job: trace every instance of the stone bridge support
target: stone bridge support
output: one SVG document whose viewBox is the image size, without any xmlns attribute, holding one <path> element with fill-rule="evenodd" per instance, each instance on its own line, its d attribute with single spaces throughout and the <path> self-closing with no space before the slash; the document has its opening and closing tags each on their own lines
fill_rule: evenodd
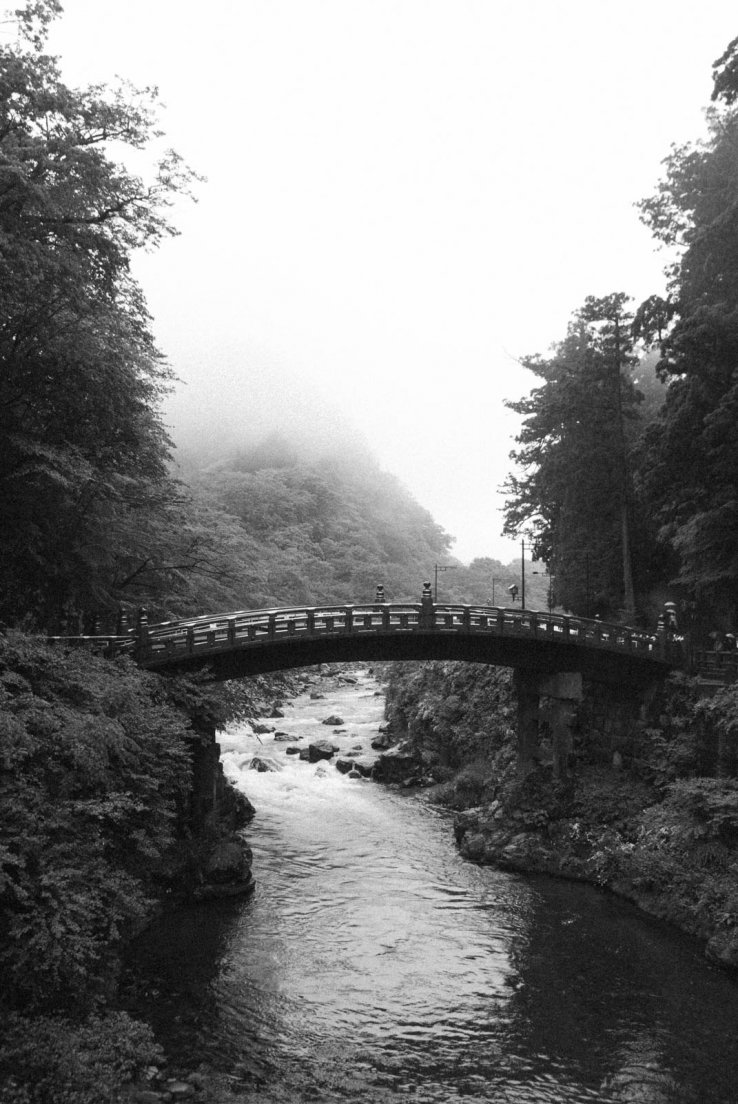
<svg viewBox="0 0 738 1104">
<path fill-rule="evenodd" d="M 192 759 L 192 796 L 190 813 L 194 824 L 201 825 L 216 815 L 223 797 L 225 783 L 220 756 L 220 746 L 216 740 L 216 729 L 212 723 L 195 719 L 193 738 L 189 741 Z"/>
<path fill-rule="evenodd" d="M 569 774 L 573 745 L 572 729 L 578 704 L 583 700 L 583 680 L 580 672 L 561 672 L 553 674 L 544 674 L 516 668 L 514 679 L 518 702 L 517 720 L 518 762 L 521 773 L 526 774 L 545 757 L 542 742 L 542 729 L 546 731 L 546 743 L 550 742 L 550 752 L 555 777 L 562 778 Z"/>
</svg>

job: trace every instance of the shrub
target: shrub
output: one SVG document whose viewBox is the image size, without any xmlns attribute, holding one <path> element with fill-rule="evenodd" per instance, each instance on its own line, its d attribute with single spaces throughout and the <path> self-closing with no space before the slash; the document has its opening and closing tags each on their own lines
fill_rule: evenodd
<svg viewBox="0 0 738 1104">
<path fill-rule="evenodd" d="M 162 1050 L 154 1043 L 150 1028 L 122 1012 L 91 1016 L 79 1024 L 61 1016 L 38 1017 L 31 1020 L 17 1015 L 9 1017 L 0 1049 L 0 1097 L 5 1104 L 110 1104 L 121 1088 L 146 1066 L 162 1060 Z"/>
</svg>

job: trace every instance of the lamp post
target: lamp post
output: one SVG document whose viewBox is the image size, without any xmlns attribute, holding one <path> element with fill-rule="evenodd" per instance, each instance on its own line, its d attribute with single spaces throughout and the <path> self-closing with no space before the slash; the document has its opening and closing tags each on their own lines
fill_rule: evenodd
<svg viewBox="0 0 738 1104">
<path fill-rule="evenodd" d="M 440 570 L 442 572 L 456 569 L 457 565 L 445 565 L 435 564 L 434 587 L 434 601 L 437 602 L 438 594 L 438 574 Z"/>
<path fill-rule="evenodd" d="M 547 603 L 550 614 L 552 612 L 554 605 L 554 582 L 555 576 L 553 576 L 548 568 L 543 571 L 533 570 L 531 574 L 538 575 L 544 575 L 548 577 L 547 598 Z"/>
</svg>

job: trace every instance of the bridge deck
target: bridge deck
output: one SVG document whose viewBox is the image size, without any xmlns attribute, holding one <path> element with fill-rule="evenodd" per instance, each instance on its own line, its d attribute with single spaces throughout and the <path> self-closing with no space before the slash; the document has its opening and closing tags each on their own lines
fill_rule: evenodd
<svg viewBox="0 0 738 1104">
<path fill-rule="evenodd" d="M 563 615 L 499 607 L 436 604 L 428 600 L 418 603 L 392 603 L 283 608 L 232 613 L 149 625 L 142 619 L 137 628 L 124 635 L 99 638 L 112 653 L 131 653 L 140 665 L 151 670 L 189 670 L 209 664 L 217 679 L 320 662 L 359 659 L 447 658 L 543 669 L 582 669 L 591 674 L 601 671 L 608 680 L 635 674 L 647 679 L 681 662 L 679 646 L 666 637 L 630 627 Z"/>
</svg>

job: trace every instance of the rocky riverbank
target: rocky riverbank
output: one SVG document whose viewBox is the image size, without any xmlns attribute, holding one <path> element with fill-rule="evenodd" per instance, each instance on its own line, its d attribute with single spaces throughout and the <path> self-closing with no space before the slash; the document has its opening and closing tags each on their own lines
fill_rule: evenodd
<svg viewBox="0 0 738 1104">
<path fill-rule="evenodd" d="M 593 752 L 584 727 L 579 731 L 572 776 L 558 781 L 545 759 L 527 777 L 520 777 L 514 754 L 514 700 L 506 672 L 475 672 L 456 664 L 408 665 L 389 675 L 388 710 L 392 732 L 416 758 L 416 768 L 445 779 L 429 793 L 429 798 L 455 810 L 455 834 L 462 854 L 472 861 L 524 872 L 542 873 L 593 883 L 628 899 L 652 915 L 701 940 L 709 959 L 730 968 L 738 967 L 738 784 L 731 767 L 730 745 L 738 729 L 738 691 L 728 687 L 709 699 L 701 696 L 699 686 L 680 676 L 670 681 L 629 736 L 632 753 L 626 758 L 618 750 L 607 759 Z M 718 768 L 729 777 L 714 777 Z"/>
</svg>

